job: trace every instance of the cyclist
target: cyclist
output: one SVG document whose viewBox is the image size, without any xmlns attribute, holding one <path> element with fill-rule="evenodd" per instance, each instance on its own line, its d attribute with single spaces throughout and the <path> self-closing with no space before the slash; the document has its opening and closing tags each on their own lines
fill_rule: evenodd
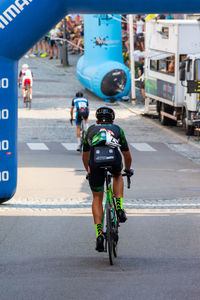
<svg viewBox="0 0 200 300">
<path fill-rule="evenodd" d="M 23 98 L 23 102 L 25 102 L 26 94 L 25 88 L 28 83 L 29 87 L 30 100 L 32 100 L 32 90 L 33 78 L 33 74 L 29 68 L 28 64 L 23 64 L 22 67 L 22 69 L 19 74 L 18 81 L 19 86 L 20 86 L 20 82 L 22 78 L 22 90 Z"/>
<path fill-rule="evenodd" d="M 96 231 L 96 250 L 100 252 L 104 251 L 104 237 L 102 232 L 103 210 L 103 205 L 102 205 L 104 190 L 104 183 L 105 179 L 103 166 L 110 166 L 113 177 L 113 189 L 116 199 L 116 206 L 117 214 L 121 223 L 125 222 L 127 218 L 123 206 L 123 196 L 124 184 L 121 172 L 123 167 L 122 162 L 122 157 L 119 150 L 120 149 L 124 157 L 125 171 L 128 175 L 133 176 L 133 171 L 131 168 L 132 159 L 123 129 L 113 123 L 115 116 L 113 109 L 106 107 L 99 107 L 96 112 L 96 116 L 97 120 L 96 124 L 89 127 L 86 133 L 83 149 L 83 153 L 82 157 L 85 168 L 88 173 L 89 184 L 93 194 L 92 210 Z M 108 155 L 111 151 L 112 155 Z M 103 153 L 101 157 L 99 153 Z"/>
<path fill-rule="evenodd" d="M 73 111 L 75 106 L 76 108 L 76 118 L 77 136 L 77 140 L 78 144 L 77 147 L 77 151 L 80 151 L 80 134 L 81 124 L 82 118 L 83 118 L 85 125 L 86 131 L 88 128 L 88 124 L 89 108 L 89 104 L 87 98 L 85 98 L 82 92 L 77 92 L 75 98 L 73 98 L 70 113 L 71 118 L 70 121 L 72 125 L 73 119 Z"/>
</svg>

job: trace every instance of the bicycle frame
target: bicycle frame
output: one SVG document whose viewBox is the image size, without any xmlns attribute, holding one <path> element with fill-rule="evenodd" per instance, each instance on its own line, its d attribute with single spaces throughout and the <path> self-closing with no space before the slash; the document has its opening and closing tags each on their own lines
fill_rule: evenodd
<svg viewBox="0 0 200 300">
<path fill-rule="evenodd" d="M 105 237 L 105 248 L 104 252 L 109 252 L 109 256 L 110 264 L 113 265 L 113 256 L 117 258 L 117 250 L 118 236 L 118 232 L 119 222 L 117 217 L 116 208 L 114 197 L 112 190 L 111 178 L 112 176 L 113 175 L 109 174 L 107 169 L 105 169 L 106 187 L 106 198 L 104 211 L 103 216 L 103 220 L 102 225 L 104 229 L 104 227 L 105 219 L 106 219 L 106 231 L 103 232 Z M 106 214 L 106 218 L 105 218 L 105 214 Z"/>
<path fill-rule="evenodd" d="M 107 170 L 106 172 L 106 199 L 104 207 L 103 219 L 103 223 L 102 223 L 104 227 L 104 225 L 105 215 L 107 203 L 111 204 L 110 205 L 110 207 L 112 211 L 114 221 L 115 225 L 117 225 L 117 221 L 115 215 L 114 210 L 116 210 L 115 203 L 113 201 L 113 197 L 115 196 L 113 196 L 111 180 L 111 174 L 108 174 Z"/>
</svg>

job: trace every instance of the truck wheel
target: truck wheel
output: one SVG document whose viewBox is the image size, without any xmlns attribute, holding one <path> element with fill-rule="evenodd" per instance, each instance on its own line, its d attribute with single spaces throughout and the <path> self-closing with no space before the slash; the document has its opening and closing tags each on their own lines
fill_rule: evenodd
<svg viewBox="0 0 200 300">
<path fill-rule="evenodd" d="M 187 125 L 186 128 L 186 135 L 189 136 L 193 136 L 194 134 L 194 128 L 195 130 L 194 126 L 190 125 Z"/>
</svg>

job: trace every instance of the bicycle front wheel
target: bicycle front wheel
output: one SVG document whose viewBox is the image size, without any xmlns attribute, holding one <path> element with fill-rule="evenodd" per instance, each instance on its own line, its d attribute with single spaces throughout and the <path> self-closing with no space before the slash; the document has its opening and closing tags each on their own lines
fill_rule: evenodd
<svg viewBox="0 0 200 300">
<path fill-rule="evenodd" d="M 107 228 L 106 233 L 107 241 L 109 256 L 110 265 L 113 265 L 113 244 L 112 229 L 112 225 L 111 214 L 110 205 L 109 201 L 107 201 L 106 212 L 106 230 Z"/>
</svg>

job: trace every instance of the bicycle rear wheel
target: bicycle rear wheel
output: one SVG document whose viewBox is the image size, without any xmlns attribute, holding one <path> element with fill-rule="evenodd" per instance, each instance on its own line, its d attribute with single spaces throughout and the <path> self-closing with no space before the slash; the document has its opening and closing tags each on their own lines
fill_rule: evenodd
<svg viewBox="0 0 200 300">
<path fill-rule="evenodd" d="M 110 205 L 109 201 L 107 201 L 106 212 L 106 233 L 107 241 L 109 256 L 110 265 L 113 265 L 113 242 L 112 225 L 111 214 Z"/>
<path fill-rule="evenodd" d="M 113 209 L 112 212 L 112 231 L 113 237 L 112 235 L 113 239 L 113 251 L 114 257 L 117 257 L 118 242 L 119 238 L 119 230 L 118 232 L 119 223 L 116 210 L 116 206 L 115 201 L 116 201 L 113 195 L 112 196 Z"/>
<path fill-rule="evenodd" d="M 117 217 L 115 205 L 114 206 L 114 207 L 115 223 L 113 219 L 112 225 L 113 237 L 113 251 L 114 257 L 117 257 L 118 247 L 119 234 L 118 233 L 118 219 Z"/>
</svg>

